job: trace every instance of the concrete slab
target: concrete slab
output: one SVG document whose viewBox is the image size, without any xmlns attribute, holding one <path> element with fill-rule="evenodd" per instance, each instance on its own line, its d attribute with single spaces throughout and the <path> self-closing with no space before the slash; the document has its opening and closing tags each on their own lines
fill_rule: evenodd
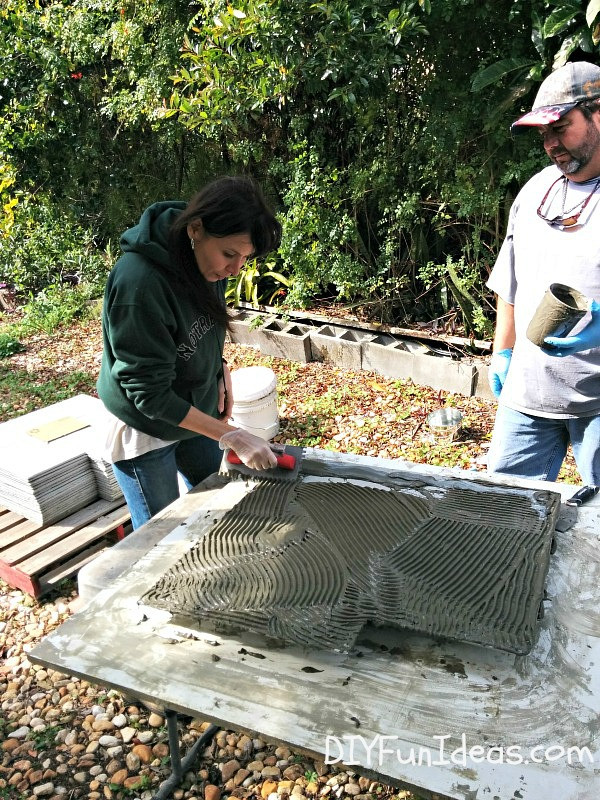
<svg viewBox="0 0 600 800">
<path fill-rule="evenodd" d="M 293 482 L 261 477 L 251 491 L 203 536 L 143 597 L 141 603 L 166 610 L 194 626 L 234 635 L 249 631 L 318 649 L 348 651 L 367 622 L 527 653 L 537 639 L 538 619 L 559 503 L 557 494 L 502 488 L 481 484 L 397 480 L 390 473 L 375 469 L 353 470 L 353 477 L 311 473 L 311 460 L 302 461 L 301 473 Z"/>
<path fill-rule="evenodd" d="M 31 661 L 215 723 L 229 729 L 250 731 L 333 762 L 340 761 L 380 780 L 463 800 L 479 797 L 536 799 L 593 800 L 597 797 L 597 766 L 600 762 L 600 733 L 597 722 L 600 711 L 600 595 L 600 548 L 597 532 L 600 526 L 600 497 L 580 509 L 577 525 L 558 536 L 548 575 L 548 600 L 537 643 L 527 656 L 382 628 L 368 629 L 350 654 L 327 652 L 299 646 L 281 648 L 259 636 L 228 637 L 183 627 L 165 611 L 149 620 L 138 603 L 153 581 L 191 549 L 249 490 L 243 480 L 229 483 L 209 505 L 189 515 L 173 509 L 172 521 L 182 523 L 103 591 L 89 605 L 50 634 L 28 654 Z M 314 451 L 306 456 L 330 469 L 336 465 L 347 475 L 354 465 L 383 467 L 407 485 L 429 475 L 469 484 L 481 480 L 472 473 L 356 457 Z M 527 488 L 570 495 L 574 488 L 539 482 L 521 482 Z M 519 486 L 519 482 L 503 478 L 496 485 Z"/>
<path fill-rule="evenodd" d="M 179 500 L 164 509 L 147 523 L 134 531 L 80 569 L 77 578 L 79 599 L 82 605 L 89 603 L 106 587 L 112 585 L 117 578 L 147 553 L 184 519 L 214 497 L 215 493 L 221 490 L 229 481 L 229 476 L 216 474 L 210 476 L 191 490 L 183 492 Z"/>
</svg>

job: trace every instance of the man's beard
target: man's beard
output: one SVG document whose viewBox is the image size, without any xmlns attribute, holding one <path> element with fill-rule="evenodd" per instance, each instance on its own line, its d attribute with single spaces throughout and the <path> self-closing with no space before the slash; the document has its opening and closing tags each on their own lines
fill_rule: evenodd
<svg viewBox="0 0 600 800">
<path fill-rule="evenodd" d="M 560 170 L 566 175 L 572 175 L 580 170 L 582 166 L 585 166 L 585 163 L 576 158 L 572 158 L 570 161 L 565 164 L 557 164 Z"/>
<path fill-rule="evenodd" d="M 600 133 L 590 120 L 588 123 L 588 136 L 581 146 L 573 150 L 568 150 L 559 146 L 550 151 L 549 155 L 554 164 L 566 175 L 574 175 L 587 165 L 600 147 Z M 561 164 L 555 160 L 556 155 L 564 155 L 564 153 L 572 157 L 569 161 Z"/>
</svg>

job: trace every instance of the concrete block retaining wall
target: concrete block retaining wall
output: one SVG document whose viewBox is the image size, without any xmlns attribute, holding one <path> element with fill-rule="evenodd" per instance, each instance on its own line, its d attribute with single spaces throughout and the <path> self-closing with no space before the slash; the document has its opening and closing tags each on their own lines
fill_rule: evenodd
<svg viewBox="0 0 600 800">
<path fill-rule="evenodd" d="M 363 350 L 362 361 L 363 369 L 375 372 L 387 377 L 397 379 L 411 379 L 414 372 L 415 357 L 402 342 L 398 342 L 394 337 L 386 335 L 379 335 L 370 340 L 363 343 Z"/>
<path fill-rule="evenodd" d="M 232 342 L 257 347 L 264 354 L 300 362 L 321 361 L 334 364 L 343 369 L 355 371 L 368 370 L 392 379 L 410 379 L 417 384 L 468 396 L 474 395 L 490 400 L 494 399 L 487 381 L 487 365 L 480 360 L 453 359 L 432 350 L 425 345 L 409 347 L 402 339 L 389 334 L 376 334 L 334 324 L 321 325 L 317 327 L 288 321 L 251 310 L 244 310 L 230 324 L 230 338 Z"/>
<path fill-rule="evenodd" d="M 374 337 L 370 334 L 339 326 L 325 325 L 311 331 L 310 335 L 313 360 L 332 363 L 343 369 L 358 371 L 362 370 L 363 344 Z"/>
<path fill-rule="evenodd" d="M 310 326 L 293 323 L 287 323 L 276 318 L 272 318 L 262 326 L 263 343 L 260 350 L 267 355 L 286 358 L 303 363 L 309 363 L 312 359 L 311 330 Z"/>
<path fill-rule="evenodd" d="M 232 342 L 256 347 L 260 347 L 258 330 L 259 332 L 264 322 L 264 316 L 258 312 L 249 310 L 245 310 L 236 315 L 230 322 L 229 331 L 229 336 Z"/>
<path fill-rule="evenodd" d="M 475 367 L 453 359 L 436 354 L 431 355 L 415 356 L 414 368 L 412 379 L 416 384 L 428 385 L 437 390 L 445 390 L 471 396 L 473 392 L 473 383 L 475 371 Z"/>
</svg>

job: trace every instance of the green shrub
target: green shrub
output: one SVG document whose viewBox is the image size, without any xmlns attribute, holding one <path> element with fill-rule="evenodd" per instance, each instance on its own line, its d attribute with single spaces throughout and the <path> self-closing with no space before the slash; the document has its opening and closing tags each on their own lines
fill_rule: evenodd
<svg viewBox="0 0 600 800">
<path fill-rule="evenodd" d="M 90 292 L 86 287 L 51 284 L 33 296 L 23 307 L 24 317 L 18 327 L 27 333 L 38 331 L 50 333 L 62 325 L 70 323 L 75 319 L 82 319 L 90 314 Z"/>
<path fill-rule="evenodd" d="M 102 293 L 107 274 L 111 266 L 110 259 L 97 247 L 92 231 L 79 223 L 69 211 L 53 203 L 49 198 L 24 196 L 13 209 L 14 219 L 0 237 L 0 281 L 13 286 L 24 293 L 36 293 L 50 285 L 63 282 L 84 283 L 97 295 Z"/>
<path fill-rule="evenodd" d="M 286 208 L 280 252 L 286 272 L 292 277 L 287 303 L 292 306 L 307 307 L 314 298 L 330 287 L 334 287 L 339 299 L 350 300 L 361 294 L 365 283 L 365 264 L 362 258 L 360 237 L 355 219 L 349 213 L 347 172 L 331 169 L 321 163 L 316 149 L 307 146 L 306 141 L 297 146 L 298 154 L 286 169 L 288 189 L 283 198 Z"/>
<path fill-rule="evenodd" d="M 1 332 L 0 335 L 0 358 L 6 358 L 24 350 L 25 348 L 21 342 L 16 337 L 9 333 Z"/>
</svg>

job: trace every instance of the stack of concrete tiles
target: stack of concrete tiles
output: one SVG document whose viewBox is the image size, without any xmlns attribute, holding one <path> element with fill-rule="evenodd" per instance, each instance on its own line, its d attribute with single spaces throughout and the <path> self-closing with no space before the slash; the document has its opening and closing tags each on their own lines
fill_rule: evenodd
<svg viewBox="0 0 600 800">
<path fill-rule="evenodd" d="M 95 452 L 91 445 L 88 454 L 96 483 L 99 497 L 111 501 L 115 500 L 122 496 L 122 492 L 116 480 L 111 464 L 102 458 L 103 457 Z"/>
<path fill-rule="evenodd" d="M 84 395 L 79 395 L 69 399 L 9 421 L 0 425 L 0 505 L 40 524 L 47 525 L 66 517 L 100 497 L 107 500 L 117 500 L 121 495 L 110 464 L 98 454 L 98 444 L 101 440 L 99 429 L 104 411 L 100 400 Z M 61 424 L 65 431 L 77 428 L 63 435 L 45 433 L 53 427 L 60 430 Z"/>
</svg>

